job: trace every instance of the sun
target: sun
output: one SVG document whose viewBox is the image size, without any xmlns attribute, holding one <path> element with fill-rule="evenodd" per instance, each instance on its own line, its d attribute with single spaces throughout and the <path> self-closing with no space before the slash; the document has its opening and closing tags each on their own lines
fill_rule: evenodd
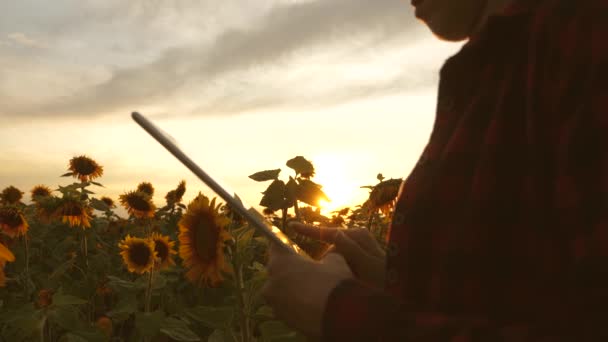
<svg viewBox="0 0 608 342">
<path fill-rule="evenodd" d="M 311 159 L 315 167 L 315 176 L 311 179 L 316 183 L 323 185 L 322 189 L 331 201 L 320 201 L 321 209 L 321 213 L 326 216 L 331 216 L 331 212 L 342 208 L 351 206 L 355 204 L 359 196 L 359 185 L 350 178 L 346 163 L 336 155 L 319 155 Z"/>
</svg>

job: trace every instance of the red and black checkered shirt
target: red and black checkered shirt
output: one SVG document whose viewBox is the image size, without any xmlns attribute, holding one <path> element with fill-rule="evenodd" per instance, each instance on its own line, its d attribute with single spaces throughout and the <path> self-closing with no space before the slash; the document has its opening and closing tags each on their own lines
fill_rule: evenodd
<svg viewBox="0 0 608 342">
<path fill-rule="evenodd" d="M 490 18 L 482 31 L 468 41 L 458 53 L 447 60 L 441 70 L 435 123 L 428 143 L 419 161 L 402 187 L 392 221 L 388 251 L 386 288 L 382 291 L 370 288 L 354 280 L 344 281 L 331 293 L 323 320 L 323 335 L 329 341 L 608 341 L 608 0 L 528 0 L 512 5 Z"/>
</svg>

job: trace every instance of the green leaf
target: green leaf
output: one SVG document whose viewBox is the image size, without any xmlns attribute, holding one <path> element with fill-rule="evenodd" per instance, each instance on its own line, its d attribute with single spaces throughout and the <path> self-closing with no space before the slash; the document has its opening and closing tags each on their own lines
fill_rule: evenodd
<svg viewBox="0 0 608 342">
<path fill-rule="evenodd" d="M 145 338 L 151 338 L 155 336 L 159 333 L 161 326 L 165 318 L 164 312 L 158 309 L 157 311 L 145 313 L 141 312 L 135 312 L 135 325 L 137 329 L 142 335 Z"/>
<path fill-rule="evenodd" d="M 285 324 L 279 321 L 267 321 L 260 324 L 260 331 L 264 339 L 268 341 L 300 341 L 304 342 L 307 340 L 305 338 L 299 335 L 294 331 L 290 330 Z"/>
<path fill-rule="evenodd" d="M 103 185 L 97 182 L 91 181 L 91 184 L 93 184 L 100 187 L 105 187 Z"/>
<path fill-rule="evenodd" d="M 242 251 L 246 249 L 249 245 L 250 244 L 252 239 L 255 232 L 255 231 L 256 230 L 249 226 L 245 226 L 246 228 L 247 229 L 238 236 L 237 250 Z"/>
<path fill-rule="evenodd" d="M 60 306 L 49 310 L 48 315 L 50 321 L 69 331 L 81 330 L 85 325 L 79 314 L 78 310 L 73 307 L 69 306 Z"/>
<path fill-rule="evenodd" d="M 297 199 L 307 204 L 314 206 L 319 206 L 319 201 L 322 200 L 329 201 L 329 199 L 323 191 L 321 190 L 322 186 L 313 182 L 309 180 L 301 180 L 298 185 L 297 194 Z"/>
<path fill-rule="evenodd" d="M 298 184 L 294 178 L 290 176 L 288 181 L 286 185 L 286 192 L 285 196 L 287 200 L 291 203 L 295 202 L 297 198 Z"/>
<path fill-rule="evenodd" d="M 70 177 L 74 175 L 74 174 L 73 172 L 70 172 L 66 173 L 60 176 L 61 177 Z"/>
<path fill-rule="evenodd" d="M 92 208 L 101 211 L 109 211 L 110 209 L 110 207 L 104 202 L 96 198 L 91 198 L 91 200 L 90 204 Z"/>
<path fill-rule="evenodd" d="M 132 296 L 127 296 L 124 298 L 115 305 L 114 309 L 108 312 L 107 315 L 117 322 L 121 322 L 129 318 L 129 316 L 137 311 L 137 307 L 138 305 L 136 297 Z"/>
<path fill-rule="evenodd" d="M 59 341 L 74 342 L 103 342 L 107 341 L 107 337 L 100 331 L 93 328 L 88 328 L 90 329 L 69 332 L 61 337 Z"/>
<path fill-rule="evenodd" d="M 155 290 L 159 290 L 165 288 L 165 287 L 167 284 L 167 280 L 164 276 L 160 274 L 155 274 L 154 277 L 152 285 L 152 289 Z"/>
<path fill-rule="evenodd" d="M 111 288 L 116 291 L 126 290 L 131 291 L 140 289 L 141 287 L 134 283 L 135 282 L 126 281 L 114 276 L 107 276 L 108 280 L 109 280 L 108 285 Z"/>
<path fill-rule="evenodd" d="M 264 195 L 261 200 L 260 205 L 268 208 L 272 210 L 277 210 L 288 207 L 285 196 L 286 190 L 285 183 L 281 180 L 274 180 L 269 186 L 263 193 Z"/>
<path fill-rule="evenodd" d="M 222 330 L 214 330 L 213 332 L 208 338 L 207 342 L 237 342 L 231 335 Z"/>
<path fill-rule="evenodd" d="M 82 299 L 74 296 L 68 295 L 63 294 L 59 292 L 56 293 L 52 295 L 52 304 L 55 306 L 76 305 L 88 304 L 88 301 Z"/>
<path fill-rule="evenodd" d="M 286 165 L 294 170 L 296 174 L 301 175 L 304 177 L 311 177 L 314 173 L 314 167 L 312 163 L 301 156 L 298 156 L 294 158 L 287 161 Z"/>
<path fill-rule="evenodd" d="M 271 170 L 261 171 L 248 176 L 250 178 L 256 181 L 261 182 L 271 180 L 276 180 L 281 170 L 282 169 L 274 169 L 276 170 Z"/>
<path fill-rule="evenodd" d="M 178 341 L 201 341 L 200 337 L 191 330 L 186 323 L 178 319 L 170 317 L 164 321 L 160 329 L 160 332 L 168 336 L 172 339 Z"/>
<path fill-rule="evenodd" d="M 69 333 L 65 333 L 59 340 L 59 342 L 88 342 L 88 340 L 75 334 Z"/>
<path fill-rule="evenodd" d="M 190 318 L 199 322 L 210 328 L 218 329 L 222 329 L 227 326 L 231 323 L 234 312 L 233 307 L 219 307 L 197 306 L 197 307 L 185 310 L 185 314 Z"/>
</svg>

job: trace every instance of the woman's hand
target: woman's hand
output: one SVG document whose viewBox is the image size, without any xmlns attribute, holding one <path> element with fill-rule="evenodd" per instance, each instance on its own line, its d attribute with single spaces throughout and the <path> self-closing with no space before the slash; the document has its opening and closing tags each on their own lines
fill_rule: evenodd
<svg viewBox="0 0 608 342">
<path fill-rule="evenodd" d="M 273 308 L 277 317 L 293 328 L 312 338 L 319 338 L 321 334 L 321 321 L 330 292 L 342 281 L 353 277 L 348 265 L 342 256 L 336 253 L 330 253 L 319 261 L 312 261 L 285 251 L 272 244 L 270 250 L 269 260 L 267 265 L 268 279 L 262 291 L 267 303 Z"/>
<path fill-rule="evenodd" d="M 303 224 L 295 222 L 291 222 L 290 227 L 300 234 L 329 243 L 333 245 L 328 253 L 338 253 L 344 257 L 356 278 L 370 286 L 382 289 L 384 286 L 386 259 L 386 255 L 374 237 L 367 229 L 359 228 L 344 229 L 340 228 L 318 227 Z"/>
</svg>

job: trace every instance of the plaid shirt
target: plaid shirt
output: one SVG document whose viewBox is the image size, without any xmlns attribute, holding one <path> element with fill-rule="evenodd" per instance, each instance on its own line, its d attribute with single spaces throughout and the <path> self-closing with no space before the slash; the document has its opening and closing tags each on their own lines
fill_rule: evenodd
<svg viewBox="0 0 608 342">
<path fill-rule="evenodd" d="M 332 341 L 608 341 L 608 0 L 529 0 L 512 5 L 490 18 L 483 30 L 468 41 L 458 53 L 447 60 L 441 70 L 435 123 L 428 143 L 416 165 L 402 187 L 392 220 L 388 251 L 386 289 L 382 291 L 370 288 L 355 280 L 344 281 L 331 292 L 323 320 L 324 339 Z"/>
</svg>

